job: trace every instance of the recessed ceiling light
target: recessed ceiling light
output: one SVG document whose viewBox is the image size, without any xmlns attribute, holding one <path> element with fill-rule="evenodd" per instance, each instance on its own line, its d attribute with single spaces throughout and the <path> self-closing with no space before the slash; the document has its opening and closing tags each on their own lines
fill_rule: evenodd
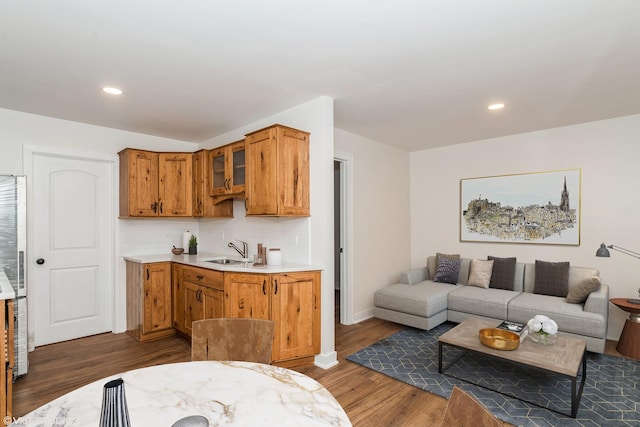
<svg viewBox="0 0 640 427">
<path fill-rule="evenodd" d="M 488 109 L 491 110 L 499 110 L 503 108 L 504 108 L 505 105 L 502 103 L 496 103 L 488 106 Z"/>
<path fill-rule="evenodd" d="M 103 87 L 102 90 L 107 93 L 109 94 L 116 95 L 122 95 L 123 93 L 124 92 L 120 89 L 113 87 Z"/>
</svg>

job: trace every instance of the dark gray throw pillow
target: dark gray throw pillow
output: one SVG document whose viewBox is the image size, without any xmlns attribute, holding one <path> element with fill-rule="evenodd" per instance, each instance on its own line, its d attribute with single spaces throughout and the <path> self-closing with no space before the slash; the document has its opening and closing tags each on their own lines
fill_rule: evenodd
<svg viewBox="0 0 640 427">
<path fill-rule="evenodd" d="M 535 270 L 534 293 L 553 296 L 566 297 L 568 292 L 568 280 L 570 264 L 569 262 L 549 262 L 537 260 L 535 262 Z"/>
<path fill-rule="evenodd" d="M 489 288 L 512 290 L 514 289 L 514 281 L 516 262 L 516 257 L 504 258 L 489 256 L 486 259 L 494 261 Z"/>
<path fill-rule="evenodd" d="M 448 283 L 453 284 L 457 284 L 460 268 L 461 260 L 453 258 L 439 258 L 436 271 L 433 281 L 436 282 Z"/>
</svg>

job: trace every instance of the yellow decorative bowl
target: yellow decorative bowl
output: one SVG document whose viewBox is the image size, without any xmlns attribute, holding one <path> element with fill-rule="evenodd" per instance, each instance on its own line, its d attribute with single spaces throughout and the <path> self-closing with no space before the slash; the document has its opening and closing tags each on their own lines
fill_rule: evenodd
<svg viewBox="0 0 640 427">
<path fill-rule="evenodd" d="M 508 351 L 514 350 L 519 347 L 520 340 L 520 336 L 513 332 L 506 330 L 494 328 L 487 328 L 479 330 L 479 337 L 482 344 L 491 348 Z"/>
</svg>

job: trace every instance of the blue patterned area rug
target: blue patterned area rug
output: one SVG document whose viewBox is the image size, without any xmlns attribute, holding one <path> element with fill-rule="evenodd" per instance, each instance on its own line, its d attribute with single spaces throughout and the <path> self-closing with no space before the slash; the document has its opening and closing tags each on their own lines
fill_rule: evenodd
<svg viewBox="0 0 640 427">
<path fill-rule="evenodd" d="M 443 355 L 445 374 L 438 374 L 438 336 L 453 327 L 454 323 L 447 322 L 429 331 L 407 328 L 347 357 L 351 361 L 427 391 L 446 398 L 450 396 L 453 386 L 457 386 L 472 395 L 500 419 L 517 426 L 571 427 L 576 426 L 640 426 L 640 393 L 637 382 L 640 378 L 640 362 L 630 359 L 587 352 L 587 376 L 576 419 L 569 417 L 571 405 L 571 382 L 566 378 L 509 363 L 505 363 L 470 352 L 465 352 L 449 346 L 444 346 Z M 462 379 L 534 402 L 530 404 L 461 380 Z M 456 363 L 451 364 L 457 357 L 461 357 Z"/>
</svg>

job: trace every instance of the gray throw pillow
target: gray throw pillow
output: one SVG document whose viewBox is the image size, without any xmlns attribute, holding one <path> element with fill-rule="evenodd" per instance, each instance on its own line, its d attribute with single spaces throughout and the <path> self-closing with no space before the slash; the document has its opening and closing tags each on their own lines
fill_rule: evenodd
<svg viewBox="0 0 640 427">
<path fill-rule="evenodd" d="M 570 264 L 569 262 L 548 262 L 537 260 L 535 262 L 535 270 L 534 293 L 553 296 L 566 297 L 568 292 L 568 280 Z"/>
<path fill-rule="evenodd" d="M 470 273 L 467 285 L 474 286 L 484 288 L 489 288 L 490 281 L 492 274 L 492 270 L 494 262 L 493 260 L 484 260 L 472 259 L 470 263 Z"/>
<path fill-rule="evenodd" d="M 591 276 L 584 279 L 569 290 L 566 298 L 568 303 L 579 304 L 585 302 L 589 295 L 600 288 L 601 282 L 599 276 Z"/>
<path fill-rule="evenodd" d="M 437 269 L 433 281 L 436 282 L 455 284 L 457 283 L 460 269 L 460 265 L 461 263 L 460 259 L 450 258 L 440 258 L 438 262 Z"/>
<path fill-rule="evenodd" d="M 501 258 L 490 256 L 486 259 L 494 261 L 490 283 L 489 287 L 497 289 L 514 290 L 514 281 L 516 262 L 516 257 L 505 258 Z"/>
</svg>

